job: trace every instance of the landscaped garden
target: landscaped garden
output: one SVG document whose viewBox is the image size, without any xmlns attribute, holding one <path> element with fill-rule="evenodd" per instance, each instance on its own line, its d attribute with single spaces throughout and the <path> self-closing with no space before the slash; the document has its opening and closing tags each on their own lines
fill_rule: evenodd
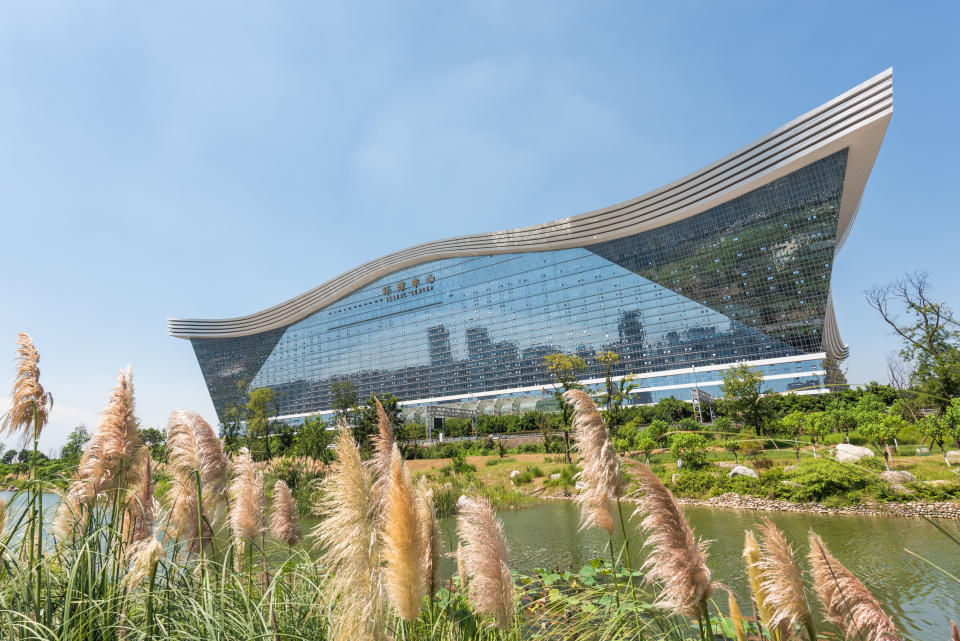
<svg viewBox="0 0 960 641">
<path fill-rule="evenodd" d="M 39 381 L 38 354 L 28 336 L 22 334 L 18 347 L 19 370 L 3 432 L 33 441 L 33 449 L 6 474 L 18 489 L 4 511 L 0 629 L 8 638 L 51 639 L 269 638 L 278 639 L 561 639 L 818 638 L 833 626 L 849 638 L 882 639 L 905 637 L 873 594 L 812 530 L 802 543 L 810 553 L 798 564 L 798 543 L 769 521 L 747 531 L 743 551 L 750 598 L 739 601 L 712 578 L 707 543 L 697 539 L 674 495 L 701 497 L 733 492 L 787 500 L 841 504 L 912 499 L 939 500 L 957 495 L 948 455 L 916 457 L 924 435 L 942 450 L 946 440 L 929 426 L 951 430 L 960 402 L 910 424 L 896 402 L 884 403 L 885 388 L 798 399 L 771 397 L 760 404 L 789 404 L 786 414 L 767 407 L 768 417 L 753 431 L 734 405 L 725 409 L 739 419 L 691 425 L 684 404 L 671 401 L 649 408 L 610 404 L 601 412 L 591 395 L 574 388 L 563 393 L 559 429 L 542 429 L 541 440 L 509 450 L 496 437 L 431 446 L 397 440 L 391 414 L 374 398 L 372 430 L 362 417 L 319 432 L 315 423 L 290 439 L 267 430 L 221 440 L 203 419 L 193 412 L 173 412 L 159 442 L 138 424 L 131 373 L 124 369 L 90 439 L 77 438 L 77 462 L 53 465 L 36 454 L 36 442 L 49 414 L 50 399 Z M 527 506 L 538 497 L 571 497 L 579 507 L 581 527 L 608 537 L 604 557 L 576 569 L 516 574 L 496 508 Z M 450 577 L 441 575 L 441 517 L 455 517 L 456 539 L 447 543 L 457 569 Z M 835 419 L 833 411 L 855 416 L 848 428 L 806 439 L 804 430 Z M 897 416 L 890 451 L 867 432 Z M 845 445 L 862 441 L 885 447 L 878 452 L 851 450 L 859 459 L 843 463 Z M 275 457 L 256 462 L 246 444 L 269 448 L 261 439 L 273 439 Z M 887 466 L 912 473 L 913 480 L 884 480 Z M 53 516 L 43 501 L 51 490 L 61 494 Z M 316 459 L 303 451 L 332 436 Z M 754 374 L 734 368 L 729 385 Z M 558 417 L 533 416 L 541 425 Z M 799 412 L 801 428 L 788 427 Z M 608 428 L 617 411 L 619 427 Z M 820 404 L 801 411 L 799 403 Z"/>
</svg>

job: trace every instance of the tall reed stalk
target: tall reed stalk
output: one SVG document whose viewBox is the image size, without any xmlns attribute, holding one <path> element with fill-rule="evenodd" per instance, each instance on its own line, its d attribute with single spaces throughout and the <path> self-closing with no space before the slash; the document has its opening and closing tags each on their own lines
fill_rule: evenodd
<svg viewBox="0 0 960 641">
<path fill-rule="evenodd" d="M 20 332 L 16 344 L 16 373 L 10 396 L 12 405 L 0 422 L 0 435 L 17 436 L 24 442 L 29 441 L 32 435 L 32 455 L 30 461 L 30 477 L 28 496 L 29 513 L 26 530 L 22 545 L 26 546 L 31 577 L 34 571 L 40 572 L 40 561 L 43 555 L 43 528 L 42 489 L 36 473 L 38 454 L 38 442 L 42 429 L 46 425 L 53 406 L 53 396 L 45 391 L 39 380 L 40 375 L 39 362 L 40 356 L 29 334 Z M 35 589 L 31 578 L 30 591 L 37 605 L 33 617 L 38 618 L 42 577 L 37 574 Z"/>
<path fill-rule="evenodd" d="M 648 581 L 659 581 L 663 588 L 654 605 L 699 622 L 703 635 L 712 641 L 712 633 L 708 607 L 708 600 L 715 587 L 711 577 L 711 572 L 706 562 L 708 557 L 708 543 L 697 540 L 683 513 L 670 492 L 649 468 L 644 465 L 638 465 L 639 495 L 637 513 L 643 517 L 641 527 L 648 533 L 647 543 L 652 549 L 643 567 Z"/>
</svg>

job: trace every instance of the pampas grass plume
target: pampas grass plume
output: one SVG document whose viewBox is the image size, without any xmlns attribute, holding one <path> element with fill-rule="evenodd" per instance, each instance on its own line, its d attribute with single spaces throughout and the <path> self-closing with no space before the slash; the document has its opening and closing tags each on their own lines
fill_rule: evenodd
<svg viewBox="0 0 960 641">
<path fill-rule="evenodd" d="M 144 447 L 139 450 L 136 465 L 142 467 L 137 474 L 140 485 L 136 492 L 131 495 L 128 502 L 130 511 L 130 541 L 134 543 L 141 541 L 151 535 L 153 531 L 155 519 L 152 474 L 152 462 L 150 451 Z"/>
<path fill-rule="evenodd" d="M 167 448 L 168 462 L 166 466 L 171 482 L 167 495 L 170 502 L 170 532 L 172 536 L 182 538 L 188 542 L 190 552 L 195 553 L 213 537 L 209 523 L 219 521 L 226 504 L 225 496 L 229 477 L 229 462 L 214 431 L 207 422 L 194 412 L 175 411 L 170 414 L 167 426 Z M 199 513 L 201 507 L 198 503 L 202 504 L 203 515 Z M 198 498 L 198 480 L 201 493 Z"/>
<path fill-rule="evenodd" d="M 132 544 L 128 551 L 127 556 L 131 563 L 130 568 L 124 580 L 131 589 L 144 579 L 150 576 L 159 560 L 164 556 L 165 551 L 162 544 L 153 535 Z"/>
<path fill-rule="evenodd" d="M 893 623 L 867 588 L 844 566 L 832 555 L 818 535 L 811 530 L 809 534 L 810 551 L 809 556 L 816 593 L 824 609 L 826 618 L 844 632 L 847 639 L 856 638 L 871 641 L 891 641 L 900 639 Z"/>
<path fill-rule="evenodd" d="M 389 476 L 392 463 L 392 454 L 395 442 L 391 423 L 379 399 L 374 397 L 378 421 L 378 433 L 373 436 L 374 453 L 371 460 L 378 475 L 384 479 Z"/>
<path fill-rule="evenodd" d="M 10 396 L 12 406 L 0 421 L 0 436 L 20 434 L 25 443 L 31 436 L 38 437 L 47 422 L 53 405 L 53 397 L 45 391 L 39 381 L 40 370 L 38 364 L 40 356 L 29 334 L 20 332 L 17 341 L 16 373 Z M 36 411 L 36 424 L 34 424 L 34 411 Z"/>
<path fill-rule="evenodd" d="M 736 599 L 732 591 L 728 593 L 728 607 L 731 621 L 733 625 L 735 634 L 737 641 L 747 641 L 743 616 Z"/>
<path fill-rule="evenodd" d="M 581 510 L 581 529 L 593 526 L 601 527 L 611 535 L 614 527 L 612 502 L 622 495 L 623 484 L 618 460 L 614 452 L 609 433 L 593 400 L 583 390 L 567 390 L 562 397 L 575 408 L 572 423 L 574 439 L 579 453 L 581 465 L 580 479 L 586 487 L 576 498 Z"/>
<path fill-rule="evenodd" d="M 457 521 L 457 531 L 463 545 L 458 554 L 458 561 L 462 559 L 468 579 L 467 590 L 469 602 L 476 612 L 493 616 L 497 627 L 505 630 L 514 615 L 514 586 L 508 565 L 508 550 L 501 523 L 487 500 L 483 498 L 471 498 L 459 501 L 459 513 Z"/>
<path fill-rule="evenodd" d="M 332 624 L 329 638 L 333 641 L 374 641 L 384 637 L 386 627 L 383 578 L 378 527 L 378 507 L 373 495 L 371 470 L 363 464 L 359 449 L 346 424 L 341 424 L 336 444 L 337 457 L 321 485 L 320 497 L 315 509 L 321 520 L 311 533 L 323 551 L 318 559 L 320 566 L 330 572 L 331 579 L 325 584 L 325 599 L 332 607 Z"/>
<path fill-rule="evenodd" d="M 55 535 L 65 540 L 80 526 L 86 522 L 87 513 L 97 499 L 111 492 L 123 492 L 127 487 L 140 488 L 144 466 L 135 464 L 135 457 L 139 448 L 137 439 L 138 425 L 134 409 L 134 397 L 131 367 L 120 371 L 117 382 L 101 415 L 97 428 L 88 442 L 80 459 L 75 477 L 62 497 L 52 529 Z M 130 497 L 126 496 L 123 501 L 129 505 Z"/>
<path fill-rule="evenodd" d="M 642 528 L 650 534 L 646 542 L 652 549 L 642 568 L 647 571 L 646 578 L 651 581 L 658 580 L 663 583 L 663 591 L 653 604 L 689 618 L 701 619 L 706 614 L 706 603 L 714 588 L 710 571 L 706 564 L 708 544 L 703 541 L 697 541 L 679 506 L 669 491 L 649 468 L 641 464 L 637 466 L 640 488 L 639 504 L 636 514 L 643 515 Z"/>
<path fill-rule="evenodd" d="M 782 531 L 770 521 L 766 519 L 760 527 L 762 558 L 754 564 L 759 573 L 759 592 L 765 607 L 769 609 L 770 617 L 768 625 L 773 629 L 784 625 L 786 633 L 800 625 L 806 628 L 809 640 L 816 639 L 815 625 L 804 591 L 802 574 L 795 560 L 793 550 Z"/>
<path fill-rule="evenodd" d="M 421 569 L 423 558 L 423 543 L 415 495 L 410 475 L 395 444 L 392 449 L 392 457 L 385 497 L 383 535 L 383 554 L 385 562 L 385 583 L 388 595 L 401 618 L 408 622 L 417 619 L 424 593 L 424 579 Z"/>
<path fill-rule="evenodd" d="M 433 495 L 433 490 L 428 486 L 425 478 L 421 477 L 416 489 L 416 498 L 421 541 L 423 547 L 422 552 L 421 575 L 423 577 L 425 592 L 432 598 L 439 583 L 439 570 L 440 548 L 439 529 Z"/>
<path fill-rule="evenodd" d="M 280 479 L 274 484 L 273 493 L 273 502 L 270 526 L 271 535 L 289 545 L 295 544 L 302 538 L 302 534 L 299 522 L 299 511 L 295 500 L 285 480 Z"/>
<path fill-rule="evenodd" d="M 264 530 L 264 519 L 265 503 L 263 474 L 256 467 L 247 448 L 241 448 L 234 462 L 234 476 L 230 486 L 231 505 L 230 510 L 230 526 L 235 542 L 251 544 Z"/>
<path fill-rule="evenodd" d="M 457 573 L 461 592 L 466 592 L 469 579 L 467 568 L 463 551 L 463 544 L 459 542 L 455 553 L 457 565 Z"/>
<path fill-rule="evenodd" d="M 762 575 L 759 565 L 762 559 L 762 554 L 753 530 L 746 530 L 745 535 L 745 541 L 743 555 L 749 585 L 754 604 L 755 615 L 763 627 L 769 627 L 772 616 L 771 610 L 765 603 L 763 590 L 761 589 Z"/>
<path fill-rule="evenodd" d="M 97 496 L 111 489 L 118 489 L 121 482 L 121 474 L 125 475 L 123 481 L 125 485 L 139 487 L 138 479 L 133 477 L 137 469 L 132 464 L 137 444 L 138 423 L 134 409 L 134 394 L 131 367 L 121 370 L 107 405 L 103 411 L 97 429 L 85 449 L 78 466 L 78 473 L 81 479 L 91 484 Z"/>
</svg>

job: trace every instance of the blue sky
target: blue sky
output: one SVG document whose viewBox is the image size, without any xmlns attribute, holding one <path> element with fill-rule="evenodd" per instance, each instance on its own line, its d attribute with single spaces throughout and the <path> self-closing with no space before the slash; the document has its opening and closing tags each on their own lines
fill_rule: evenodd
<svg viewBox="0 0 960 641">
<path fill-rule="evenodd" d="M 853 383 L 885 378 L 884 358 L 898 346 L 864 302 L 863 289 L 918 268 L 930 272 L 937 296 L 960 308 L 957 247 L 960 227 L 955 195 L 958 172 L 957 74 L 960 13 L 955 5 L 809 2 L 798 5 L 735 2 L 627 3 L 597 2 L 321 3 L 78 3 L 5 3 L 0 30 L 0 351 L 12 355 L 16 331 L 30 331 L 42 352 L 43 380 L 57 402 L 42 448 L 56 448 L 76 422 L 93 426 L 119 368 L 132 362 L 142 422 L 160 426 L 172 409 L 195 409 L 213 420 L 213 411 L 189 343 L 166 336 L 167 316 L 220 317 L 247 314 L 294 296 L 368 259 L 425 240 L 539 223 L 629 199 L 698 169 L 892 65 L 894 69 L 894 115 L 849 240 L 836 261 L 833 282 L 841 333 L 850 346 L 849 377 Z M 13 365 L 0 368 L 0 389 L 12 384 Z"/>
</svg>

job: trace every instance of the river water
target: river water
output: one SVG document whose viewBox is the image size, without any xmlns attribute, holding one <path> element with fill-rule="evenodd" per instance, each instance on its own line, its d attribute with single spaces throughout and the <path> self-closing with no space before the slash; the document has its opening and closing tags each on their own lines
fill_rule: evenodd
<svg viewBox="0 0 960 641">
<path fill-rule="evenodd" d="M 956 576 L 960 576 L 960 546 L 933 525 L 922 519 L 767 512 L 687 506 L 682 509 L 699 537 L 711 541 L 709 563 L 715 580 L 733 588 L 742 607 L 750 601 L 742 557 L 744 530 L 754 528 L 768 517 L 793 541 L 795 553 L 806 571 L 807 531 L 812 528 L 821 536 L 834 555 L 866 584 L 902 630 L 914 639 L 949 639 L 949 619 L 960 621 L 960 584 L 904 549 L 910 550 Z M 525 509 L 500 511 L 510 549 L 510 567 L 523 574 L 539 569 L 578 569 L 594 558 L 609 557 L 607 532 L 594 528 L 580 533 L 578 508 L 571 501 L 551 501 Z M 442 539 L 446 548 L 455 547 L 455 519 L 448 518 L 441 520 Z M 960 522 L 939 519 L 936 524 L 960 542 Z M 44 504 L 47 520 L 51 519 L 59 497 L 45 494 Z M 627 529 L 633 551 L 641 544 L 635 519 Z M 448 577 L 453 570 L 451 560 L 445 559 L 442 571 Z M 21 500 L 16 500 L 12 512 L 22 511 Z M 0 492 L 0 498 L 10 501 L 10 492 Z M 623 543 L 619 535 L 614 540 L 617 550 Z M 14 514 L 6 527 L 13 527 Z M 717 600 L 726 603 L 724 595 Z"/>
<path fill-rule="evenodd" d="M 960 584 L 904 550 L 908 549 L 960 577 L 960 547 L 931 524 L 921 519 L 824 515 L 768 512 L 685 506 L 684 511 L 698 537 L 712 541 L 708 563 L 716 580 L 734 589 L 741 606 L 750 602 L 742 555 L 745 529 L 755 528 L 768 517 L 791 539 L 802 566 L 806 571 L 807 531 L 813 527 L 836 557 L 865 583 L 904 632 L 917 639 L 949 639 L 949 618 L 960 621 Z M 538 568 L 577 569 L 594 558 L 609 557 L 607 533 L 597 528 L 579 533 L 578 508 L 570 501 L 554 501 L 526 509 L 500 512 L 510 547 L 510 565 L 517 571 L 527 574 Z M 940 519 L 937 524 L 960 542 L 960 523 Z M 452 519 L 443 519 L 443 539 L 455 541 L 455 524 Z M 635 519 L 628 529 L 632 550 L 640 545 Z M 623 537 L 616 537 L 615 548 L 621 547 Z M 725 603 L 725 595 L 719 595 L 718 601 Z"/>
</svg>

